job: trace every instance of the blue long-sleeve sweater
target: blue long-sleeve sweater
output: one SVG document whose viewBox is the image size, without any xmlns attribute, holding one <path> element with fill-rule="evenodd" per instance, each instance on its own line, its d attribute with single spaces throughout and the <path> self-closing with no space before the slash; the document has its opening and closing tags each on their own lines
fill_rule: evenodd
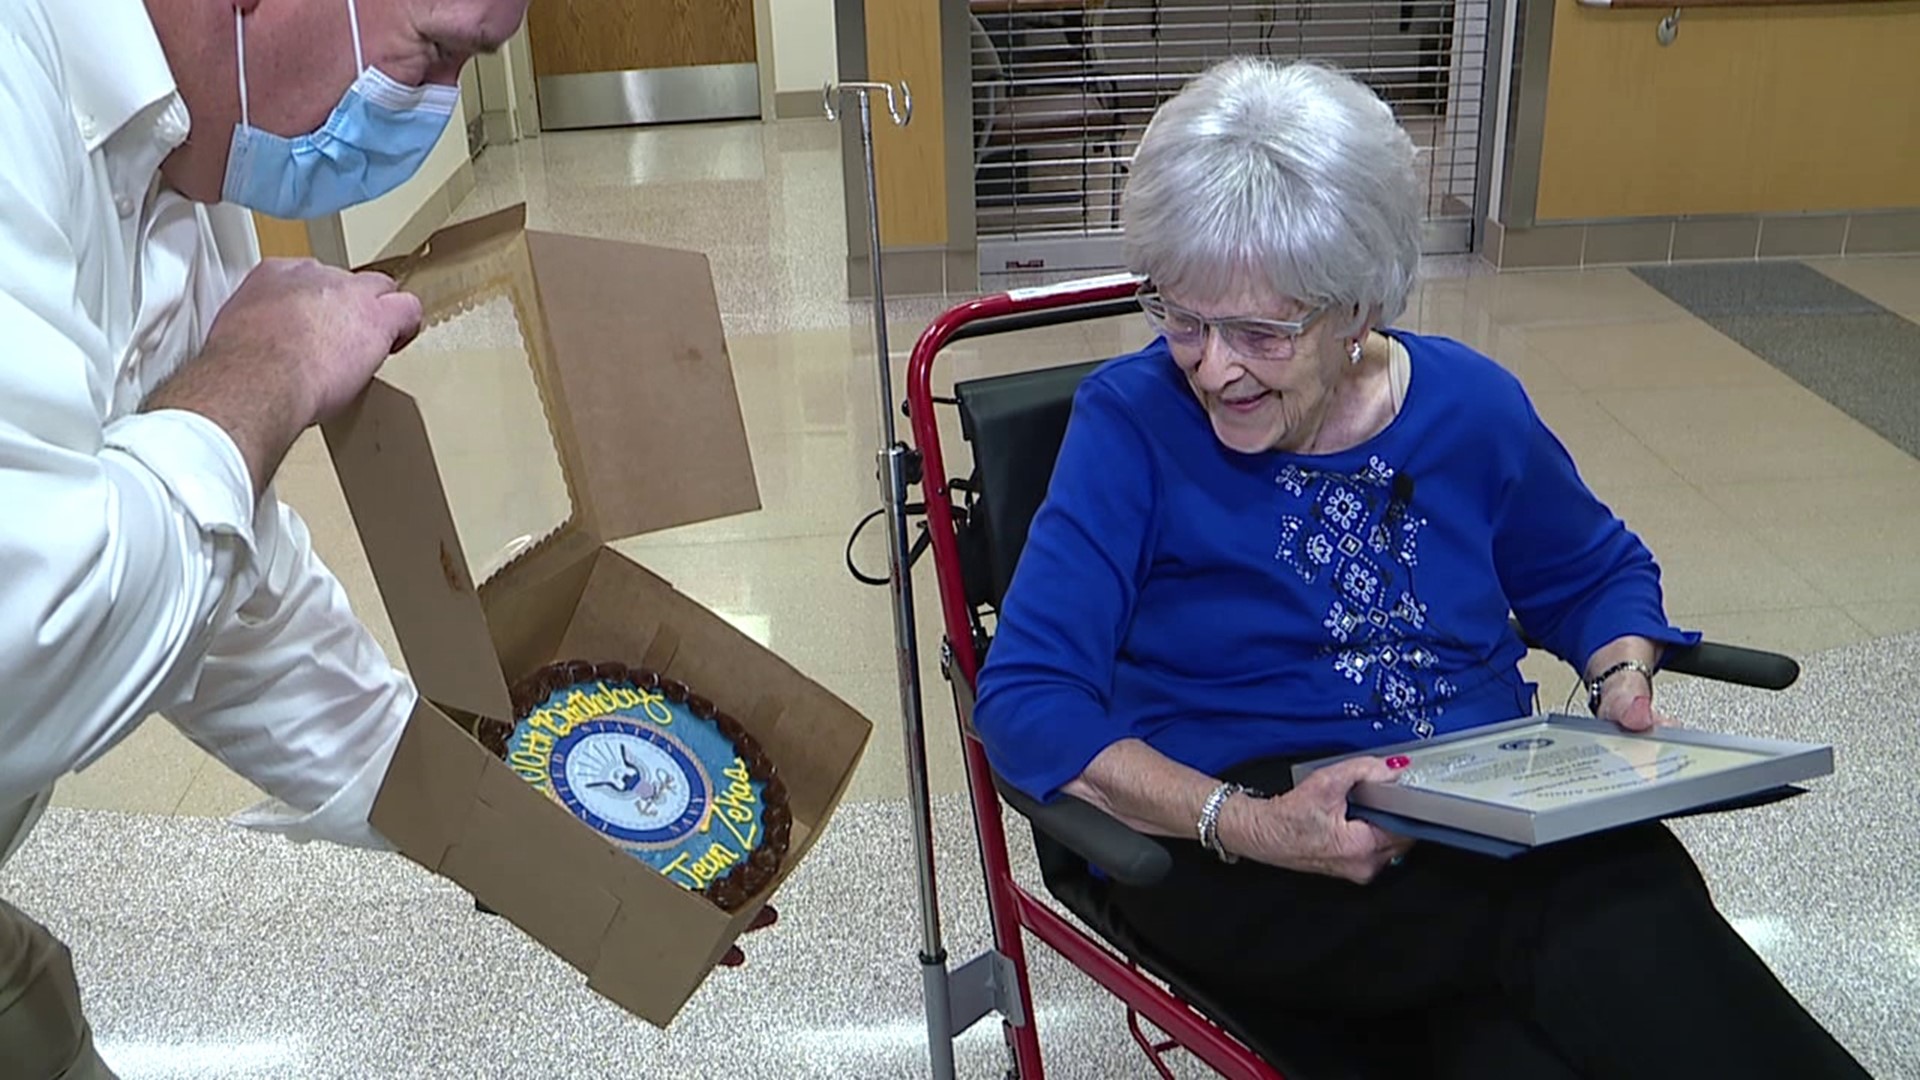
<svg viewBox="0 0 1920 1080">
<path fill-rule="evenodd" d="M 1212 774 L 1261 757 L 1364 749 L 1510 719 L 1533 711 L 1534 689 L 1517 670 L 1526 649 L 1508 627 L 1509 610 L 1548 650 L 1578 667 L 1616 636 L 1637 634 L 1670 644 L 1698 639 L 1671 626 L 1663 611 L 1658 569 L 1646 547 L 1587 489 L 1562 445 L 1541 422 L 1517 380 L 1489 359 L 1452 340 L 1394 331 L 1411 357 L 1411 380 L 1400 414 L 1384 431 L 1354 449 L 1328 455 L 1240 454 L 1221 445 L 1162 341 L 1102 366 L 1080 386 L 1047 499 L 1034 520 L 981 677 L 975 722 L 995 766 L 1015 787 L 1049 799 L 1110 743 L 1136 736 L 1175 759 Z"/>
</svg>

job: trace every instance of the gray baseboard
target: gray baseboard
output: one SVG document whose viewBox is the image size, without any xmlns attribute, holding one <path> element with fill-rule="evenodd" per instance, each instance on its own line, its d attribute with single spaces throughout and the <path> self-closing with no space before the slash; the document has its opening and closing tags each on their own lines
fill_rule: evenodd
<svg viewBox="0 0 1920 1080">
<path fill-rule="evenodd" d="M 942 296 L 973 295 L 979 290 L 978 253 L 972 250 L 949 250 L 944 247 L 886 249 L 883 253 L 885 284 L 889 296 Z M 847 259 L 848 299 L 867 299 L 873 293 L 868 255 L 863 251 Z"/>
<path fill-rule="evenodd" d="M 543 76 L 536 80 L 542 124 L 546 130 L 758 118 L 760 106 L 759 69 L 754 62 Z"/>
<path fill-rule="evenodd" d="M 1920 209 L 1852 212 L 1695 216 L 1538 224 L 1530 228 L 1511 228 L 1489 219 L 1481 256 L 1501 269 L 1560 268 L 1619 265 L 1653 265 L 1682 262 L 1920 253 Z"/>
</svg>

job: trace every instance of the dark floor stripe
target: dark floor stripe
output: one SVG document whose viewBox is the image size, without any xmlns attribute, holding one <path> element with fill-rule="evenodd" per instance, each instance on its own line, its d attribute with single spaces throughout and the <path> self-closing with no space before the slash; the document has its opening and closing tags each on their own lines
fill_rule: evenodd
<svg viewBox="0 0 1920 1080">
<path fill-rule="evenodd" d="M 1806 265 L 1793 261 L 1634 268 L 1642 280 L 1778 369 L 1915 457 L 1920 457 L 1920 327 Z"/>
</svg>

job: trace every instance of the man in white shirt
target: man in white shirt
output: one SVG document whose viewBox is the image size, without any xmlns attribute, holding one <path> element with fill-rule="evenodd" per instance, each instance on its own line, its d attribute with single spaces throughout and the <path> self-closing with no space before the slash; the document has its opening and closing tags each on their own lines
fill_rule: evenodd
<svg viewBox="0 0 1920 1080">
<path fill-rule="evenodd" d="M 475 52 L 499 47 L 519 26 L 528 0 L 0 0 L 0 566 L 0 861 L 20 843 L 58 777 L 92 763 L 154 712 L 274 797 L 249 823 L 295 836 L 380 847 L 366 815 L 416 694 L 351 613 L 340 585 L 313 554 L 303 523 L 273 495 L 272 475 L 295 437 L 354 398 L 384 359 L 418 329 L 420 304 L 385 278 L 299 262 L 259 262 L 248 207 L 287 218 L 319 216 L 386 191 L 412 174 L 452 113 L 459 68 Z M 9 1079 L 108 1077 L 92 1048 L 66 951 L 43 928 L 0 900 L 0 1060 Z"/>
</svg>

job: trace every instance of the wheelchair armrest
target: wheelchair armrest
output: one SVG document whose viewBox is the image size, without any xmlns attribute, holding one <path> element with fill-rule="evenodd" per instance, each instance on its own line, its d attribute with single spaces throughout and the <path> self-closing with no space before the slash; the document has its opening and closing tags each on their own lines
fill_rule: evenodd
<svg viewBox="0 0 1920 1080">
<path fill-rule="evenodd" d="M 1661 665 L 1665 670 L 1762 689 L 1783 690 L 1795 684 L 1801 669 L 1796 661 L 1784 655 L 1749 648 L 1702 641 L 1694 646 L 1668 648 Z"/>
<path fill-rule="evenodd" d="M 1768 690 L 1783 690 L 1793 685 L 1799 677 L 1800 667 L 1796 661 L 1784 655 L 1745 647 L 1722 644 L 1704 640 L 1692 646 L 1670 647 L 1665 651 L 1661 665 L 1662 669 L 1703 678 Z M 1527 648 L 1540 648 L 1539 643 L 1526 633 L 1516 618 L 1510 618 L 1510 624 Z"/>
<path fill-rule="evenodd" d="M 1004 801 L 1041 831 L 1118 882 L 1139 888 L 1159 883 L 1171 869 L 1171 855 L 1161 843 L 1134 830 L 1086 801 L 1064 794 L 1050 803 L 1042 803 L 1007 783 L 997 772 L 991 773 L 994 786 Z M 956 671 L 949 676 L 961 725 L 968 738 L 978 738 L 973 723 L 975 700 L 973 684 Z"/>
<path fill-rule="evenodd" d="M 1013 787 L 996 775 L 993 782 L 1004 800 L 1032 824 L 1119 883 L 1139 887 L 1151 886 L 1161 881 L 1171 869 L 1171 855 L 1164 846 L 1152 838 L 1138 832 L 1089 803 L 1066 794 L 1044 804 Z"/>
</svg>

